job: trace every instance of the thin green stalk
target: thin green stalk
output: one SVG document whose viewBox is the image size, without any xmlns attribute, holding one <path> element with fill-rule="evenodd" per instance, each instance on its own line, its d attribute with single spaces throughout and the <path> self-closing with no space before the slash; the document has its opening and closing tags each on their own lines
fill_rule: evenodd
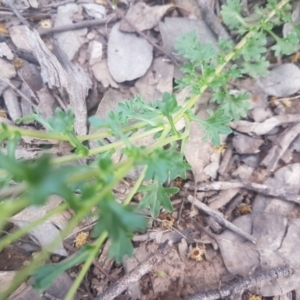
<svg viewBox="0 0 300 300">
<path fill-rule="evenodd" d="M 59 213 L 67 209 L 68 205 L 65 203 L 55 208 L 46 214 L 42 217 L 19 229 L 11 234 L 8 235 L 0 240 L 0 253 L 3 249 L 3 248 L 7 246 L 23 236 L 42 223 L 54 215 Z"/>
<path fill-rule="evenodd" d="M 265 31 L 272 36 L 275 40 L 276 41 L 280 40 L 279 39 L 277 35 L 270 30 L 264 29 L 264 31 Z"/>
<path fill-rule="evenodd" d="M 2 198 L 4 198 L 12 196 L 12 195 L 16 197 L 17 196 L 21 194 L 21 193 L 25 191 L 27 186 L 26 183 L 19 183 L 19 184 L 11 186 L 4 188 L 0 191 L 0 202 L 6 200 Z"/>
<path fill-rule="evenodd" d="M 24 209 L 28 204 L 28 202 L 26 198 L 19 198 L 17 199 L 9 199 L 0 203 L 0 229 L 3 229 L 3 226 L 6 224 L 10 217 L 14 215 Z"/>
<path fill-rule="evenodd" d="M 128 195 L 123 203 L 124 206 L 128 205 L 133 197 L 136 193 L 138 190 L 138 189 L 142 183 L 144 179 L 148 166 L 145 166 L 143 170 L 135 184 Z"/>
<path fill-rule="evenodd" d="M 161 135 L 159 139 L 163 139 L 167 136 L 170 131 L 171 128 L 170 125 L 167 125 Z"/>
<path fill-rule="evenodd" d="M 12 282 L 10 286 L 4 291 L 0 293 L 0 300 L 5 300 L 30 276 L 38 266 L 42 265 L 49 256 L 50 254 L 47 250 L 42 250 L 30 263 L 30 264 L 26 266 L 17 273 Z M 78 215 L 75 215 L 75 217 L 71 219 L 67 225 L 61 232 L 61 236 L 63 237 L 67 235 L 78 223 L 82 218 L 82 214 L 79 213 Z M 49 248 L 55 249 L 56 248 L 58 244 L 59 240 L 57 237 L 49 246 Z"/>
<path fill-rule="evenodd" d="M 14 133 L 19 133 L 23 136 L 33 137 L 43 139 L 61 141 L 69 141 L 70 143 L 70 139 L 68 136 L 57 133 L 50 133 L 43 131 L 25 129 L 21 127 L 17 127 L 5 124 L 9 132 Z M 106 138 L 114 135 L 113 134 L 109 129 L 108 131 L 81 136 L 77 136 L 78 140 L 82 142 L 95 139 L 99 139 Z M 126 132 L 140 129 L 148 125 L 147 122 L 138 122 L 138 123 L 123 127 L 121 131 Z M 155 117 L 154 120 L 158 118 L 160 117 Z M 0 132 L 2 131 L 0 126 Z"/>
<path fill-rule="evenodd" d="M 95 148 L 90 150 L 88 156 L 90 156 L 102 153 L 111 150 L 116 149 L 124 145 L 124 141 L 118 141 L 113 143 Z M 72 154 L 72 155 L 60 157 L 52 160 L 52 164 L 62 164 L 68 162 L 86 157 L 88 157 L 81 154 Z M 155 134 L 155 133 L 163 130 L 164 128 L 163 126 L 159 126 L 159 127 L 152 129 L 137 135 L 133 136 L 128 139 L 131 142 L 138 140 L 147 136 Z"/>
<path fill-rule="evenodd" d="M 100 248 L 107 237 L 108 236 L 107 232 L 103 232 L 93 245 L 94 247 L 90 252 L 90 253 L 87 259 L 76 278 L 71 287 L 68 293 L 64 299 L 65 300 L 72 300 L 81 283 L 84 278 L 85 275 L 88 271 L 95 257 L 98 253 Z"/>
<path fill-rule="evenodd" d="M 160 140 L 156 143 L 148 148 L 149 149 L 145 151 L 146 154 L 150 153 L 154 150 L 158 148 L 160 148 L 164 146 L 169 144 L 187 137 L 187 133 L 185 132 L 179 137 L 178 137 L 175 135 L 165 139 L 161 140 Z"/>
<path fill-rule="evenodd" d="M 103 196 L 107 194 L 111 190 L 115 187 L 115 186 L 128 172 L 132 168 L 133 164 L 133 160 L 128 160 L 127 164 L 116 172 L 114 181 L 110 184 L 104 187 L 99 194 L 96 195 L 92 198 L 87 201 L 85 206 L 81 210 L 77 212 L 73 219 L 70 220 L 66 227 L 62 230 L 61 235 L 63 237 L 68 235 L 71 230 L 75 227 L 82 218 L 87 215 L 91 208 L 95 206 Z M 49 253 L 46 251 L 41 251 L 30 264 L 23 269 L 15 276 L 13 281 L 11 285 L 5 291 L 0 294 L 0 300 L 4 300 L 8 298 L 28 277 L 31 273 L 49 257 Z M 51 243 L 48 248 L 53 249 L 57 248 L 58 238 Z"/>
<path fill-rule="evenodd" d="M 184 153 L 185 145 L 189 137 L 190 133 L 190 121 L 186 115 L 184 115 L 185 125 L 185 131 L 186 137 L 183 138 L 181 144 L 181 148 L 180 152 L 183 153 Z"/>
</svg>

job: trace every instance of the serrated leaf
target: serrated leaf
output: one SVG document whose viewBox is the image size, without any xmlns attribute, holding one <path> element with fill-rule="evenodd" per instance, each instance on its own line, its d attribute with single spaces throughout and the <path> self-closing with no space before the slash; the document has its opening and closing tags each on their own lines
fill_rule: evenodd
<svg viewBox="0 0 300 300">
<path fill-rule="evenodd" d="M 152 184 L 145 189 L 145 187 L 143 191 L 144 193 L 146 189 L 146 192 L 144 196 L 138 206 L 138 208 L 143 209 L 151 207 L 150 208 L 150 212 L 152 217 L 156 217 L 159 213 L 161 208 L 164 208 L 166 211 L 171 212 L 173 211 L 173 207 L 169 197 L 170 194 L 175 194 L 180 190 L 177 188 L 164 188 L 161 183 L 160 183 L 156 180 L 154 180 Z"/>
<path fill-rule="evenodd" d="M 79 252 L 74 255 L 74 256 L 63 261 L 58 263 L 45 265 L 38 268 L 32 273 L 33 277 L 33 285 L 32 283 L 33 288 L 42 292 L 52 285 L 55 279 L 56 278 L 65 271 L 76 265 L 77 265 L 85 261 L 89 255 L 90 252 L 93 247 L 94 246 L 86 245 L 81 248 Z"/>
<path fill-rule="evenodd" d="M 121 262 L 121 261 L 125 255 L 131 256 L 133 248 L 130 241 L 133 232 L 138 230 L 143 232 L 146 228 L 147 222 L 144 217 L 134 212 L 132 208 L 123 206 L 117 203 L 115 199 L 111 194 L 107 194 L 104 199 L 99 199 L 99 218 L 94 229 L 93 234 L 99 236 L 103 232 L 107 231 L 112 243 L 110 253 L 117 262 Z"/>
<path fill-rule="evenodd" d="M 73 131 L 73 127 L 75 122 L 75 117 L 72 110 L 70 109 L 66 112 L 62 111 L 60 108 L 56 108 L 54 117 L 50 117 L 46 120 L 50 126 L 50 132 L 62 133 L 68 131 Z"/>
<path fill-rule="evenodd" d="M 177 110 L 180 108 L 177 104 L 176 96 L 170 94 L 166 92 L 163 94 L 163 98 L 162 101 L 156 101 L 156 104 L 163 115 L 167 117 L 174 133 L 174 134 L 179 135 L 178 131 L 176 129 L 174 122 L 172 118 L 172 114 Z"/>
<path fill-rule="evenodd" d="M 241 25 L 239 18 L 241 18 L 241 14 L 242 10 L 241 1 L 239 0 L 227 0 L 226 4 L 221 6 L 221 14 L 223 21 L 228 27 L 228 28 L 232 30 L 234 29 L 238 29 Z"/>
<path fill-rule="evenodd" d="M 250 104 L 249 100 L 251 97 L 251 95 L 242 91 L 238 94 L 235 94 L 231 95 L 231 94 L 227 95 L 226 100 L 221 107 L 224 109 L 224 113 L 230 116 L 235 120 L 238 120 L 243 117 L 246 117 L 247 115 L 248 110 L 251 109 L 251 102 Z"/>
<path fill-rule="evenodd" d="M 243 62 L 242 65 L 242 70 L 241 70 L 243 74 L 247 74 L 251 77 L 255 77 L 254 78 L 268 74 L 268 69 L 267 69 L 269 65 L 269 61 L 268 61 L 264 58 L 263 58 L 256 62 Z"/>
<path fill-rule="evenodd" d="M 215 114 L 212 110 L 207 110 L 210 116 L 210 118 L 206 120 L 197 120 L 201 123 L 201 127 L 206 131 L 206 134 L 203 139 L 204 141 L 211 140 L 213 144 L 217 145 L 221 145 L 220 134 L 230 134 L 232 131 L 228 125 L 232 118 L 225 113 L 224 109 L 219 108 Z"/>
<path fill-rule="evenodd" d="M 266 52 L 266 42 L 267 42 L 265 34 L 262 32 L 257 32 L 251 36 L 247 41 L 244 47 L 243 46 L 240 52 L 243 57 L 245 61 L 250 61 L 251 59 L 258 60 L 261 58 L 261 54 Z"/>
<path fill-rule="evenodd" d="M 72 199 L 73 194 L 67 183 L 67 177 L 72 173 L 74 168 L 68 167 L 54 168 L 51 164 L 49 156 L 42 156 L 33 162 L 26 162 L 18 161 L 10 157 L 4 155 L 0 152 L 0 168 L 6 170 L 9 175 L 11 175 L 14 181 L 19 182 L 25 181 L 27 184 L 27 190 L 29 202 L 34 205 L 40 205 L 44 204 L 50 194 L 56 194 L 60 195 L 67 200 Z"/>
<path fill-rule="evenodd" d="M 137 165 L 147 165 L 148 167 L 145 176 L 145 180 L 150 180 L 155 178 L 162 183 L 166 181 L 170 175 L 170 179 L 173 179 L 180 175 L 184 179 L 186 172 L 189 168 L 188 164 L 185 163 L 183 159 L 183 154 L 175 150 L 173 146 L 172 148 L 166 149 L 160 148 L 156 149 L 152 152 L 147 155 L 139 157 L 137 160 Z"/>
<path fill-rule="evenodd" d="M 194 65 L 195 66 L 199 66 L 201 62 L 207 62 L 216 57 L 217 51 L 216 47 L 211 43 L 203 44 L 199 41 L 196 31 L 193 31 L 189 33 L 186 33 L 181 37 L 176 40 L 175 47 L 179 54 L 190 60 Z"/>
<path fill-rule="evenodd" d="M 299 44 L 299 39 L 297 33 L 293 31 L 291 31 L 286 37 L 282 38 L 276 37 L 276 44 L 270 48 L 275 51 L 275 56 L 285 55 L 289 55 L 297 51 L 297 48 Z"/>
</svg>

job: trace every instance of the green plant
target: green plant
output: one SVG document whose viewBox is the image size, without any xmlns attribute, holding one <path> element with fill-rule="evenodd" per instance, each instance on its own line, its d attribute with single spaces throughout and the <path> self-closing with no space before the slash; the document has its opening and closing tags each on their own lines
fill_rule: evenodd
<svg viewBox="0 0 300 300">
<path fill-rule="evenodd" d="M 220 144 L 220 134 L 227 134 L 231 132 L 229 122 L 245 116 L 250 106 L 248 93 L 231 94 L 228 88 L 228 82 L 243 75 L 257 76 L 267 73 L 268 62 L 263 55 L 266 51 L 266 34 L 271 35 L 276 43 L 272 47 L 276 54 L 291 54 L 299 41 L 300 31 L 299 26 L 285 38 L 281 38 L 272 31 L 273 27 L 290 20 L 288 0 L 278 1 L 270 0 L 264 10 L 258 8 L 256 21 L 241 17 L 241 6 L 238 0 L 228 0 L 227 5 L 222 7 L 223 20 L 230 29 L 237 29 L 242 37 L 235 47 L 231 42 L 220 39 L 218 48 L 210 44 L 203 45 L 199 42 L 195 33 L 187 34 L 179 40 L 176 46 L 177 51 L 188 60 L 182 68 L 184 76 L 177 83 L 178 90 L 187 86 L 191 86 L 191 94 L 182 107 L 178 105 L 175 95 L 164 94 L 162 100 L 147 104 L 138 96 L 131 100 L 119 104 L 116 110 L 109 112 L 105 120 L 94 117 L 89 119 L 92 126 L 102 132 L 78 137 L 73 130 L 74 117 L 71 111 L 65 112 L 57 109 L 54 117 L 45 120 L 37 113 L 24 119 L 37 121 L 44 126 L 47 132 L 35 131 L 2 124 L 0 130 L 0 141 L 6 144 L 7 154 L 0 153 L 0 225 L 2 229 L 10 217 L 29 205 L 43 205 L 51 194 L 57 194 L 65 198 L 65 203 L 33 223 L 0 240 L 0 250 L 28 232 L 53 214 L 61 212 L 67 208 L 73 208 L 74 216 L 60 234 L 64 237 L 84 217 L 92 212 L 99 217 L 93 232 L 95 240 L 94 244 L 83 248 L 72 260 L 60 263 L 55 267 L 49 265 L 41 266 L 49 255 L 46 251 L 42 251 L 29 266 L 20 271 L 9 288 L 0 295 L 0 299 L 6 299 L 18 285 L 31 275 L 35 278 L 34 287 L 41 290 L 45 289 L 59 273 L 74 265 L 84 261 L 84 265 L 65 299 L 71 299 L 101 246 L 107 237 L 111 240 L 110 256 L 120 262 L 125 255 L 131 255 L 133 248 L 130 240 L 134 231 L 142 231 L 146 229 L 146 220 L 129 204 L 134 194 L 140 190 L 145 195 L 137 208 L 150 208 L 150 212 L 153 217 L 157 216 L 161 208 L 172 212 L 172 205 L 168 195 L 177 193 L 178 188 L 166 188 L 162 184 L 179 176 L 184 178 L 189 167 L 183 156 L 184 145 L 189 135 L 189 122 L 197 122 L 206 132 L 205 140 L 211 139 L 214 144 Z M 44 156 L 32 161 L 20 161 L 15 158 L 15 149 L 22 136 L 27 136 L 69 142 L 75 149 L 74 153 L 66 156 L 55 158 Z M 113 188 L 125 177 L 132 168 L 142 166 L 143 170 L 127 198 L 121 205 L 117 202 L 112 192 Z M 196 117 L 192 110 L 198 98 L 209 86 L 214 92 L 213 100 L 219 106 L 216 112 L 208 111 L 209 117 L 205 120 Z M 150 147 L 138 147 L 134 142 L 146 136 L 153 136 L 156 142 Z M 91 158 L 91 162 L 84 166 L 73 166 L 67 164 L 81 158 Z M 99 140 L 99 147 L 89 150 L 83 143 L 93 139 Z M 120 162 L 114 163 L 111 157 L 115 151 L 121 151 L 124 157 Z M 113 137 L 118 139 L 113 143 L 105 145 L 101 142 L 104 138 Z M 183 132 L 176 129 L 176 124 L 183 119 L 186 127 Z M 144 179 L 151 183 L 146 186 L 142 185 Z M 55 247 L 58 242 L 53 242 L 51 246 Z M 16 185 L 9 185 L 12 180 Z"/>
</svg>

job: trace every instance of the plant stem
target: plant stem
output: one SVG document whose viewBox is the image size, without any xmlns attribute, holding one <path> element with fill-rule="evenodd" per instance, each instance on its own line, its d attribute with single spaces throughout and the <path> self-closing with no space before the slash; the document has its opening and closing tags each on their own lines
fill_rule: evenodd
<svg viewBox="0 0 300 300">
<path fill-rule="evenodd" d="M 55 208 L 46 214 L 42 217 L 19 229 L 11 234 L 8 235 L 0 240 L 0 253 L 3 249 L 3 248 L 20 238 L 45 221 L 56 214 L 57 214 L 65 210 L 68 206 L 66 203 Z"/>
<path fill-rule="evenodd" d="M 124 145 L 124 141 L 118 141 L 113 143 L 95 148 L 90 150 L 88 156 L 90 156 L 102 153 L 111 150 L 116 149 Z M 82 154 L 73 154 L 71 155 L 65 156 L 53 159 L 51 164 L 61 164 L 75 160 L 86 157 L 88 157 Z M 156 128 L 155 128 L 139 134 L 140 135 L 135 135 L 133 136 L 128 139 L 130 142 L 141 139 L 142 138 L 151 135 L 155 134 L 157 132 L 161 131 L 165 128 L 161 126 Z"/>
<path fill-rule="evenodd" d="M 218 76 L 233 57 L 235 53 L 243 47 L 256 31 L 254 30 L 253 30 L 248 32 L 244 38 L 238 43 L 230 53 L 225 56 L 224 63 L 220 65 L 216 68 L 215 74 L 213 75 L 209 81 L 211 83 L 217 74 Z M 192 97 L 186 104 L 175 116 L 174 121 L 175 124 L 181 119 L 184 113 L 185 112 L 190 109 L 194 106 L 198 99 L 208 87 L 208 85 L 205 85 L 201 87 L 201 88 L 198 95 Z M 280 9 L 287 4 L 291 0 L 283 0 L 277 4 L 276 9 L 272 10 L 264 21 L 264 23 L 265 23 L 269 22 L 272 17 L 276 14 L 276 10 Z"/>
<path fill-rule="evenodd" d="M 4 228 L 3 227 L 8 221 L 10 217 L 16 214 L 25 208 L 28 204 L 28 202 L 26 198 L 20 198 L 16 199 L 7 199 L 7 200 L 0 203 L 0 229 Z"/>
<path fill-rule="evenodd" d="M 104 241 L 107 237 L 108 236 L 107 232 L 103 232 L 93 245 L 94 247 L 90 252 L 90 253 L 87 259 L 76 278 L 71 287 L 67 295 L 64 300 L 72 300 L 85 275 L 89 269 L 93 261 Z"/>
<path fill-rule="evenodd" d="M 141 174 L 133 187 L 123 203 L 124 206 L 128 205 L 133 197 L 135 195 L 143 181 L 148 167 L 146 166 L 143 170 Z"/>
<path fill-rule="evenodd" d="M 43 264 L 50 254 L 47 250 L 42 250 L 30 263 L 30 264 L 19 271 L 14 278 L 14 279 L 10 286 L 4 291 L 0 293 L 0 300 L 4 300 L 8 298 L 28 277 L 31 273 L 32 274 L 37 267 Z M 61 232 L 61 236 L 63 237 L 67 235 L 78 223 L 82 218 L 83 217 L 81 213 L 77 214 L 75 217 L 71 219 L 67 225 Z M 58 237 L 57 239 L 56 239 L 50 243 L 49 248 L 55 249 L 57 246 L 60 240 Z"/>
</svg>

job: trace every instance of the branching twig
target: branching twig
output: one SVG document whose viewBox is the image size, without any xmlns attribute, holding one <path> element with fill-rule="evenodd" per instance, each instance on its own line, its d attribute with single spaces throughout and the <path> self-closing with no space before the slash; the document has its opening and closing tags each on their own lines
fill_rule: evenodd
<svg viewBox="0 0 300 300">
<path fill-rule="evenodd" d="M 16 8 L 14 5 L 13 0 L 2 0 L 2 2 L 5 6 L 9 7 L 20 21 L 23 24 L 29 27 L 30 29 L 31 27 L 31 25 L 29 23 L 21 14 Z"/>
<path fill-rule="evenodd" d="M 234 283 L 219 289 L 201 293 L 197 293 L 189 297 L 188 300 L 212 300 L 221 298 L 226 297 L 230 295 L 234 292 L 240 292 L 250 287 L 256 286 L 260 283 L 270 281 L 277 278 L 289 276 L 293 274 L 293 270 L 288 266 L 283 266 L 285 267 L 280 267 L 266 271 L 260 273 L 255 275 L 252 275 L 246 278 L 244 278 Z"/>
<path fill-rule="evenodd" d="M 256 243 L 256 239 L 254 237 L 247 233 L 243 231 L 239 228 L 224 218 L 221 213 L 217 212 L 214 210 L 210 208 L 203 203 L 196 199 L 190 195 L 188 197 L 188 201 L 192 203 L 201 210 L 213 218 L 216 222 L 230 230 L 235 233 L 239 235 L 247 240 L 253 242 L 251 243 Z"/>
<path fill-rule="evenodd" d="M 123 277 L 104 291 L 101 295 L 97 296 L 94 300 L 112 300 L 125 290 L 126 290 L 131 283 L 136 282 L 143 276 L 148 273 L 151 269 L 163 260 L 166 255 L 170 252 L 172 248 L 166 243 L 163 243 L 158 249 L 155 253 L 151 254 L 148 258 L 129 273 Z"/>
</svg>

